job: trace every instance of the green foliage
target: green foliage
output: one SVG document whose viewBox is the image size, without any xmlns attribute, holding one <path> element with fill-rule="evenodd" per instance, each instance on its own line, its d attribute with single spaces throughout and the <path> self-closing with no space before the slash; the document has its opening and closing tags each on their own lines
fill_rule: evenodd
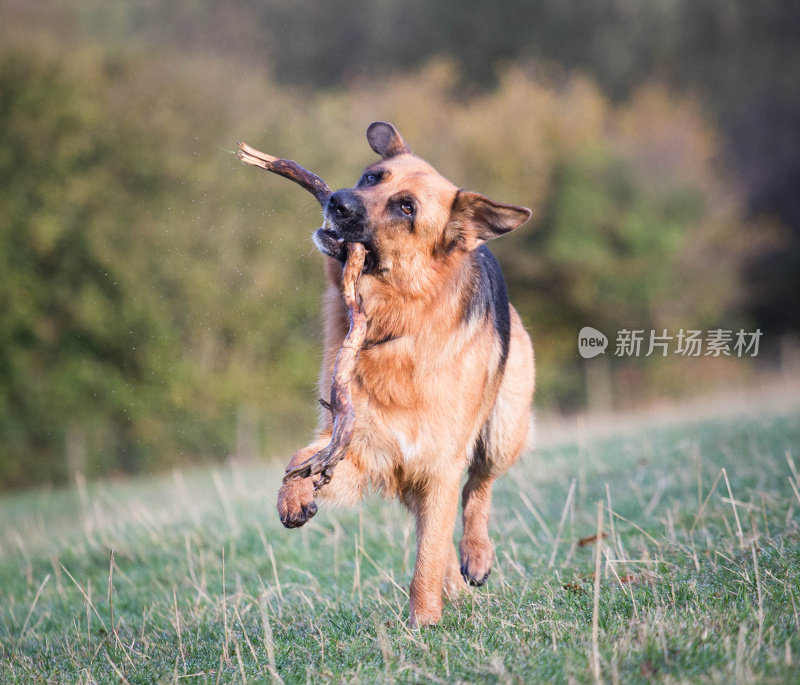
<svg viewBox="0 0 800 685">
<path fill-rule="evenodd" d="M 45 48 L 34 40 L 25 47 L 14 41 L 2 49 L 0 193 L 0 408 L 0 486 L 63 481 L 73 473 L 139 472 L 182 462 L 288 451 L 307 437 L 315 405 L 314 382 L 320 347 L 318 316 L 322 261 L 308 238 L 321 219 L 315 202 L 293 185 L 239 164 L 230 153 L 237 139 L 301 162 L 337 187 L 350 185 L 373 157 L 362 135 L 372 119 L 394 120 L 415 149 L 456 183 L 536 210 L 532 224 L 493 244 L 506 272 L 513 300 L 533 334 L 539 362 L 540 404 L 573 408 L 584 403 L 573 341 L 581 326 L 700 326 L 723 321 L 741 299 L 740 267 L 754 245 L 729 186 L 714 166 L 717 138 L 696 103 L 652 84 L 621 105 L 612 103 L 591 81 L 573 74 L 557 82 L 519 68 L 508 68 L 496 89 L 467 97 L 458 88 L 461 75 L 452 63 L 435 60 L 417 73 L 354 81 L 347 89 L 307 92 L 278 85 L 268 72 L 254 68 L 246 79 L 226 60 L 182 55 L 178 58 Z"/>
<path fill-rule="evenodd" d="M 157 147 L 140 132 L 128 130 L 126 121 L 108 121 L 98 100 L 99 92 L 79 81 L 54 62 L 11 51 L 4 54 L 0 66 L 1 119 L 0 210 L 2 217 L 0 329 L 3 337 L 0 353 L 3 448 L 0 457 L 4 482 L 64 476 L 64 463 L 51 466 L 53 446 L 62 442 L 71 423 L 97 434 L 112 429 L 120 443 L 123 466 L 140 467 L 134 427 L 139 420 L 159 412 L 157 385 L 153 380 L 161 359 L 167 363 L 176 355 L 167 322 L 155 306 L 158 281 L 139 282 L 138 276 L 148 271 L 148 256 L 157 245 L 148 212 L 164 203 L 164 174 L 159 165 Z M 139 207 L 128 200 L 134 195 L 139 198 Z M 131 154 L 122 154 L 124 144 L 129 144 Z M 142 270 L 134 277 L 131 264 Z"/>
<path fill-rule="evenodd" d="M 795 201 L 800 181 L 800 141 L 796 133 L 800 107 L 800 48 L 795 0 L 596 0 L 589 6 L 580 0 L 473 0 L 468 9 L 455 0 L 384 2 L 333 0 L 324 3 L 234 0 L 222 4 L 195 0 L 130 0 L 121 6 L 100 0 L 61 0 L 57 6 L 20 2 L 4 3 L 1 25 L 8 34 L 46 31 L 46 41 L 71 45 L 98 44 L 109 53 L 159 53 L 163 61 L 219 58 L 237 63 L 234 80 L 265 70 L 285 86 L 345 89 L 357 78 L 383 78 L 397 70 L 419 69 L 432 59 L 446 57 L 459 65 L 459 85 L 465 93 L 493 86 L 509 64 L 533 64 L 556 73 L 577 70 L 587 75 L 618 103 L 654 79 L 680 93 L 700 96 L 723 135 L 726 162 L 752 215 L 776 217 L 787 226 L 783 242 L 749 261 L 749 313 L 772 331 L 799 331 L 800 314 L 794 304 L 800 270 L 800 204 Z"/>
<path fill-rule="evenodd" d="M 512 69 L 504 76 L 499 90 L 464 112 L 459 134 L 469 141 L 465 154 L 478 186 L 498 195 L 516 193 L 516 200 L 537 208 L 531 225 L 492 245 L 505 269 L 512 300 L 532 327 L 545 402 L 568 407 L 582 402 L 583 388 L 570 382 L 582 372 L 574 342 L 581 327 L 591 325 L 612 335 L 623 328 L 656 330 L 731 324 L 742 315 L 737 308 L 744 286 L 741 279 L 742 264 L 761 247 L 762 239 L 752 239 L 753 225 L 742 220 L 741 211 L 716 165 L 717 138 L 696 103 L 653 84 L 639 91 L 626 104 L 614 105 L 590 82 L 576 76 L 563 81 L 560 88 Z M 482 135 L 477 128 L 483 120 L 501 122 L 491 135 Z"/>
<path fill-rule="evenodd" d="M 7 50 L 0 63 L 0 214 L 3 218 L 0 241 L 0 483 L 7 486 L 29 482 L 64 480 L 70 468 L 98 473 L 114 470 L 133 472 L 169 465 L 189 454 L 196 458 L 221 458 L 231 451 L 240 408 L 263 398 L 271 380 L 280 377 L 283 390 L 298 382 L 296 365 L 312 352 L 301 343 L 288 344 L 299 323 L 265 297 L 275 282 L 265 277 L 251 300 L 234 296 L 252 287 L 244 270 L 252 256 L 265 258 L 256 226 L 231 239 L 213 222 L 220 217 L 201 206 L 208 193 L 203 163 L 191 158 L 192 133 L 203 134 L 202 123 L 190 131 L 179 118 L 182 105 L 205 115 L 173 78 L 162 88 L 178 90 L 176 100 L 159 110 L 153 100 L 164 92 L 131 98 L 136 64 L 103 62 L 87 54 L 84 70 L 70 69 L 60 61 Z M 284 365 L 255 379 L 253 369 L 263 370 L 265 360 L 256 357 L 265 338 L 264 350 L 289 350 L 271 358 Z M 273 422 L 298 415 L 298 405 L 275 404 L 270 414 Z M 221 152 L 211 164 L 220 164 L 229 176 L 232 168 Z M 288 272 L 302 268 L 294 254 Z M 232 190 L 226 205 L 239 200 Z M 178 153 L 163 154 L 172 145 Z M 246 191 L 256 197 L 252 183 Z"/>
<path fill-rule="evenodd" d="M 0 510 L 0 681 L 19 682 L 163 682 L 177 679 L 198 682 L 436 682 L 592 682 L 595 545 L 580 541 L 597 533 L 597 501 L 605 505 L 596 643 L 604 682 L 790 682 L 796 679 L 800 640 L 797 605 L 800 588 L 800 531 L 798 527 L 795 461 L 785 459 L 800 439 L 796 396 L 782 410 L 734 415 L 705 422 L 683 419 L 674 424 L 637 425 L 634 431 L 597 439 L 590 426 L 581 441 L 554 442 L 525 457 L 496 486 L 490 530 L 498 557 L 487 585 L 445 605 L 442 625 L 417 631 L 407 629 L 407 591 L 413 563 L 413 520 L 395 503 L 371 500 L 358 513 L 325 508 L 301 530 L 283 530 L 272 506 L 281 474 L 278 468 L 233 466 L 217 471 L 174 472 L 172 476 L 2 496 Z M 727 410 L 707 406 L 716 416 Z"/>
</svg>

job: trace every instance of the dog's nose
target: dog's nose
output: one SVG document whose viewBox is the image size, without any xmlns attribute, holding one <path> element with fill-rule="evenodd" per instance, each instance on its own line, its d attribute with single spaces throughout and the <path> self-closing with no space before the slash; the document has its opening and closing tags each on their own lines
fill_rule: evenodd
<svg viewBox="0 0 800 685">
<path fill-rule="evenodd" d="M 351 218 L 358 214 L 361 205 L 358 199 L 347 190 L 341 190 L 332 194 L 328 201 L 328 209 L 329 213 L 333 219 L 346 220 Z"/>
</svg>

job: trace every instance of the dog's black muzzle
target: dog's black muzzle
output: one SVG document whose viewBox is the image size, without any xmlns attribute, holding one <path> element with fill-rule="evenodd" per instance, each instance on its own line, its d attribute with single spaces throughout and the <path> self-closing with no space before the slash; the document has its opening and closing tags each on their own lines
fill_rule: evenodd
<svg viewBox="0 0 800 685">
<path fill-rule="evenodd" d="M 323 253 L 335 258 L 344 263 L 347 255 L 345 245 L 349 242 L 362 242 L 370 249 L 370 237 L 366 229 L 366 211 L 364 205 L 355 193 L 348 189 L 336 191 L 331 195 L 324 209 L 326 225 L 316 231 L 314 235 L 314 240 L 317 246 Z"/>
<path fill-rule="evenodd" d="M 345 242 L 364 242 L 368 237 L 365 230 L 366 210 L 359 197 L 349 189 L 337 191 L 330 196 L 325 210 L 325 214 L 328 221 L 339 233 Z"/>
</svg>

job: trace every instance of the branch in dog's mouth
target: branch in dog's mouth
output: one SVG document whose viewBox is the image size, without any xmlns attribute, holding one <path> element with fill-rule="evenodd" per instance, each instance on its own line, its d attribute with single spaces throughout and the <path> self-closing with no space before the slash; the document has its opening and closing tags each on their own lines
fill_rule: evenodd
<svg viewBox="0 0 800 685">
<path fill-rule="evenodd" d="M 319 177 L 299 165 L 295 161 L 278 158 L 250 147 L 244 141 L 237 144 L 240 149 L 236 154 L 237 158 L 247 164 L 259 167 L 293 181 L 298 184 L 312 194 L 323 208 L 327 202 L 332 192 L 328 185 Z"/>
<path fill-rule="evenodd" d="M 351 395 L 351 385 L 359 355 L 365 341 L 367 325 L 367 318 L 356 289 L 358 279 L 363 269 L 366 251 L 362 243 L 347 243 L 348 256 L 342 279 L 343 294 L 350 316 L 350 328 L 338 353 L 333 374 L 330 405 L 333 416 L 333 434 L 328 445 L 304 462 L 293 468 L 288 469 L 283 479 L 284 484 L 296 479 L 320 475 L 314 489 L 319 489 L 330 481 L 334 467 L 345 456 L 353 435 L 355 415 Z"/>
<path fill-rule="evenodd" d="M 342 293 L 350 316 L 350 328 L 337 355 L 331 386 L 331 399 L 330 404 L 333 417 L 333 433 L 328 445 L 304 462 L 286 472 L 283 479 L 284 484 L 296 479 L 319 476 L 315 486 L 317 490 L 329 482 L 336 464 L 345 456 L 353 435 L 355 415 L 350 390 L 358 358 L 366 338 L 367 318 L 357 291 L 357 281 L 364 269 L 367 252 L 363 243 L 348 242 L 342 280 Z M 259 167 L 293 181 L 315 196 L 320 205 L 324 207 L 332 192 L 324 180 L 290 160 L 280 159 L 254 149 L 242 142 L 236 157 L 247 164 Z"/>
</svg>

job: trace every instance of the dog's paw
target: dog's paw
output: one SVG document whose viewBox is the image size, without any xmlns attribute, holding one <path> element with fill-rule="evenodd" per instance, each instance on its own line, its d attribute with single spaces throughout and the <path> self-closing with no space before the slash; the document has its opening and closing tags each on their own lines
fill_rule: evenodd
<svg viewBox="0 0 800 685">
<path fill-rule="evenodd" d="M 282 486 L 279 491 L 277 505 L 280 520 L 286 528 L 296 528 L 303 525 L 317 513 L 317 505 L 314 499 L 314 488 L 313 479 L 309 477 L 292 481 Z"/>
<path fill-rule="evenodd" d="M 418 628 L 436 625 L 441 621 L 443 610 L 441 597 L 438 602 L 431 603 L 428 605 L 420 605 L 417 603 L 411 602 L 409 617 L 409 623 L 411 627 Z"/>
<path fill-rule="evenodd" d="M 494 557 L 493 546 L 489 540 L 471 540 L 464 537 L 459 546 L 461 565 L 461 575 L 470 586 L 482 586 L 486 581 L 490 573 Z"/>
</svg>

